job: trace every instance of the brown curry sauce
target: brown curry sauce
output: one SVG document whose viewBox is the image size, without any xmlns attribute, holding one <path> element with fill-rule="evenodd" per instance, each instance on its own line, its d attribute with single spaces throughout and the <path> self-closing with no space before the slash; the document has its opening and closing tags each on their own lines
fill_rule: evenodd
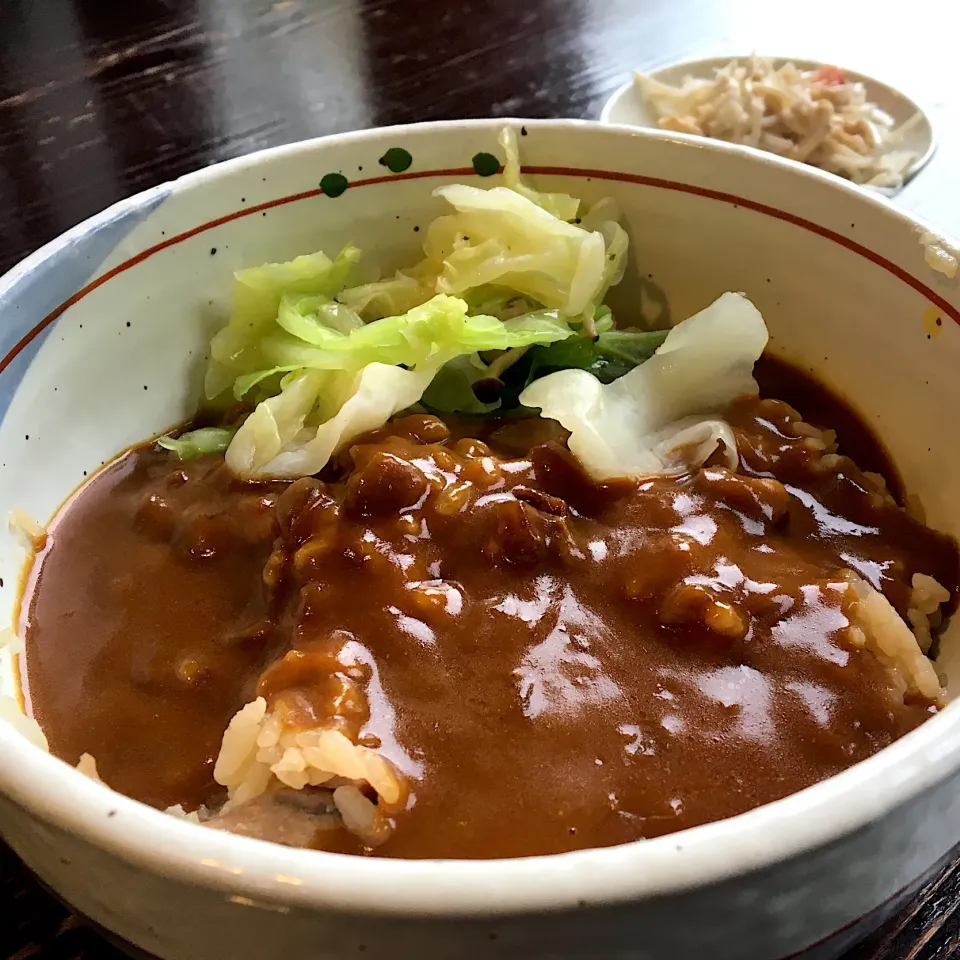
<svg viewBox="0 0 960 960">
<path fill-rule="evenodd" d="M 258 694 L 313 723 L 332 723 L 386 755 L 409 778 L 410 796 L 379 856 L 476 858 L 544 854 L 652 837 L 740 813 L 814 784 L 887 746 L 936 711 L 928 702 L 904 702 L 879 660 L 845 640 L 846 576 L 856 569 L 905 613 L 913 573 L 928 573 L 957 594 L 957 545 L 909 517 L 848 459 L 823 457 L 792 425 L 793 412 L 782 402 L 749 400 L 729 411 L 741 454 L 740 473 L 710 466 L 689 477 L 597 486 L 586 478 L 543 421 L 443 423 L 427 416 L 402 418 L 356 444 L 321 479 L 255 484 L 234 480 L 219 456 L 183 463 L 151 444 L 131 450 L 95 476 L 60 511 L 28 583 L 22 612 L 30 703 L 55 753 L 71 763 L 91 752 L 109 786 L 156 806 L 216 804 L 224 795 L 211 776 L 223 731 L 234 712 Z M 790 400 L 814 422 L 840 428 L 840 451 L 855 450 L 860 466 L 896 478 L 881 448 L 856 416 L 809 378 L 764 358 L 758 372 L 764 392 Z M 322 834 L 324 848 L 361 853 L 359 841 L 340 831 Z"/>
</svg>

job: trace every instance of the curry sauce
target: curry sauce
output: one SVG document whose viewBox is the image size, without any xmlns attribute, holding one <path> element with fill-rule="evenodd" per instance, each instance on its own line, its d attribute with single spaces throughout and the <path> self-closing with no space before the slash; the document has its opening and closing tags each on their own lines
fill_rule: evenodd
<svg viewBox="0 0 960 960">
<path fill-rule="evenodd" d="M 303 725 L 329 724 L 389 759 L 409 786 L 389 839 L 373 852 L 344 831 L 327 831 L 296 841 L 345 852 L 401 857 L 485 858 L 546 854 L 648 838 L 738 814 L 816 783 L 875 753 L 924 721 L 937 705 L 902 693 L 885 665 L 851 639 L 851 576 L 863 577 L 905 615 L 914 573 L 929 574 L 957 595 L 957 546 L 900 509 L 895 476 L 878 444 L 855 415 L 811 380 L 765 360 L 759 381 L 775 396 L 777 382 L 813 421 L 840 428 L 840 451 L 855 450 L 858 463 L 836 453 L 781 400 L 743 399 L 727 413 L 741 453 L 738 472 L 710 463 L 694 475 L 598 485 L 588 479 L 547 420 L 442 420 L 428 415 L 403 416 L 355 444 L 318 478 L 254 484 L 233 479 L 220 455 L 182 462 L 151 444 L 131 450 L 97 474 L 61 510 L 27 586 L 22 616 L 30 704 L 56 754 L 71 763 L 91 752 L 109 786 L 155 806 L 216 807 L 224 796 L 211 775 L 224 729 L 236 710 L 258 695 Z"/>
</svg>

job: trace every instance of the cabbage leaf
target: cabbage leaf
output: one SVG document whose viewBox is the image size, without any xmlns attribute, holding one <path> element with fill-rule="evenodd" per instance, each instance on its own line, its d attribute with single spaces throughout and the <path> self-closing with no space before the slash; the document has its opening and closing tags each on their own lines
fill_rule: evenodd
<svg viewBox="0 0 960 960">
<path fill-rule="evenodd" d="M 270 366 L 261 353 L 264 336 L 276 322 L 281 301 L 284 297 L 311 296 L 331 298 L 342 290 L 360 256 L 360 251 L 352 245 L 346 245 L 333 261 L 321 252 L 300 256 L 286 263 L 270 263 L 235 273 L 231 317 L 226 326 L 215 334 L 211 342 L 211 355 L 205 382 L 205 392 L 208 399 L 215 399 L 232 385 L 237 376 Z"/>
<path fill-rule="evenodd" d="M 571 221 L 577 218 L 580 203 L 578 199 L 566 194 L 540 192 L 524 184 L 520 176 L 521 170 L 516 135 L 512 128 L 506 127 L 501 131 L 498 140 L 504 151 L 503 179 L 505 186 L 522 195 L 560 220 Z"/>
<path fill-rule="evenodd" d="M 735 469 L 738 460 L 732 428 L 717 415 L 738 397 L 758 393 L 752 371 L 769 338 L 761 315 L 743 294 L 725 293 L 709 307 L 674 327 L 651 359 L 607 385 L 583 369 L 566 369 L 536 380 L 519 395 L 521 404 L 540 409 L 543 416 L 557 420 L 570 432 L 569 447 L 593 478 L 600 481 L 614 478 L 680 474 L 700 466 L 721 446 L 729 466 Z"/>
<path fill-rule="evenodd" d="M 463 295 L 473 306 L 478 293 L 492 286 L 504 293 L 503 302 L 519 297 L 526 298 L 526 309 L 554 308 L 570 318 L 584 315 L 587 324 L 609 288 L 622 277 L 626 261 L 627 235 L 616 221 L 620 213 L 610 199 L 599 201 L 580 219 L 580 201 L 570 195 L 537 191 L 521 180 L 515 133 L 506 128 L 499 139 L 505 153 L 503 185 L 485 189 L 457 183 L 433 191 L 453 207 L 453 212 L 435 219 L 426 230 L 423 245 L 424 258 L 412 269 L 397 271 L 393 278 L 344 289 L 336 297 L 366 321 L 404 313 L 439 293 Z M 499 312 L 482 310 L 499 317 Z"/>
<path fill-rule="evenodd" d="M 374 320 L 389 316 L 402 314 L 430 299 L 436 292 L 436 267 L 427 261 L 412 270 L 398 270 L 392 279 L 376 281 L 342 290 L 337 296 L 337 300 L 351 308 L 365 320 Z"/>
<path fill-rule="evenodd" d="M 168 435 L 158 438 L 157 443 L 160 447 L 175 453 L 180 460 L 188 460 L 214 453 L 222 453 L 226 451 L 232 439 L 236 432 L 236 428 L 214 427 L 205 427 L 180 434 L 177 438 Z"/>
<path fill-rule="evenodd" d="M 459 356 L 553 342 L 571 336 L 568 325 L 540 312 L 503 322 L 488 316 L 468 316 L 466 301 L 441 294 L 404 315 L 371 322 L 347 333 L 310 327 L 314 342 L 299 346 L 304 362 L 284 377 L 279 393 L 261 402 L 241 426 L 227 452 L 227 464 L 239 475 L 246 478 L 297 477 L 319 472 L 335 452 L 362 433 L 382 425 L 396 413 L 417 403 L 441 367 Z"/>
<path fill-rule="evenodd" d="M 602 289 L 606 255 L 603 235 L 563 221 L 508 187 L 478 188 L 460 183 L 435 189 L 434 194 L 447 200 L 457 212 L 432 221 L 423 245 L 428 260 L 440 265 L 435 289 L 453 295 L 488 283 L 505 286 L 572 317 L 583 313 Z"/>
<path fill-rule="evenodd" d="M 430 409 L 471 414 L 520 411 L 518 396 L 532 381 L 549 380 L 557 369 L 575 367 L 608 381 L 626 374 L 651 356 L 663 334 L 612 330 L 612 318 L 601 300 L 623 275 L 628 243 L 614 202 L 603 199 L 581 214 L 581 201 L 566 194 L 538 191 L 522 179 L 515 133 L 508 129 L 500 137 L 505 156 L 502 184 L 486 189 L 456 183 L 433 191 L 451 210 L 433 221 L 423 235 L 423 260 L 389 278 L 349 286 L 360 252 L 349 244 L 333 259 L 317 253 L 236 273 L 231 320 L 213 339 L 205 386 L 208 399 L 234 398 L 255 407 L 228 444 L 227 461 L 240 477 L 295 477 L 318 472 L 337 451 L 361 433 L 380 426 L 392 415 L 421 401 Z M 184 458 L 222 447 L 226 434 L 165 438 L 163 444 Z"/>
</svg>

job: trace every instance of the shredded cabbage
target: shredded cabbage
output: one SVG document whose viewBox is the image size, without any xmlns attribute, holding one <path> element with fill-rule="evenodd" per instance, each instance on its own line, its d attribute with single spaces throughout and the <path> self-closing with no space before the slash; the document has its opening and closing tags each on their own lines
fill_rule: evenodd
<svg viewBox="0 0 960 960">
<path fill-rule="evenodd" d="M 494 316 L 503 321 L 540 309 L 540 305 L 535 301 L 507 288 L 494 285 L 486 285 L 464 292 L 462 296 L 470 307 L 470 312 Z"/>
<path fill-rule="evenodd" d="M 521 181 L 515 134 L 507 128 L 499 137 L 506 154 L 503 177 L 504 185 L 486 189 L 460 184 L 437 188 L 433 194 L 450 202 L 456 212 L 435 219 L 425 233 L 423 260 L 411 269 L 398 271 L 392 278 L 341 290 L 336 298 L 366 320 L 404 313 L 438 293 L 462 295 L 473 303 L 473 295 L 492 286 L 507 300 L 521 296 L 528 300 L 528 309 L 553 308 L 572 318 L 584 314 L 588 323 L 607 290 L 623 276 L 628 237 L 616 221 L 619 213 L 611 200 L 602 200 L 579 219 L 580 201 L 567 195 L 539 192 Z"/>
<path fill-rule="evenodd" d="M 562 221 L 523 196 L 503 186 L 485 190 L 457 183 L 433 191 L 455 207 L 458 213 L 435 219 L 428 229 L 424 247 L 428 259 L 443 264 L 437 276 L 437 290 L 454 294 L 488 283 L 504 285 L 572 317 L 582 314 L 602 289 L 606 250 L 602 235 Z"/>
<path fill-rule="evenodd" d="M 225 449 L 227 463 L 242 478 L 291 478 L 318 473 L 344 445 L 415 404 L 444 413 L 527 415 L 536 407 L 571 430 L 570 446 L 594 477 L 678 472 L 705 461 L 720 445 L 735 460 L 735 444 L 729 426 L 716 416 L 732 398 L 755 389 L 750 370 L 767 339 L 762 320 L 746 299 L 732 293 L 670 332 L 616 329 L 604 296 L 623 277 L 629 244 L 615 202 L 605 198 L 580 214 L 581 201 L 565 194 L 538 191 L 522 179 L 515 134 L 507 128 L 499 139 L 505 155 L 502 183 L 486 189 L 458 183 L 433 191 L 450 205 L 450 212 L 435 219 L 424 232 L 422 261 L 388 279 L 348 287 L 360 250 L 349 244 L 333 259 L 318 253 L 237 273 L 231 321 L 213 338 L 205 388 L 209 399 L 235 399 L 255 407 L 238 429 L 206 428 L 157 441 L 183 459 Z"/>
<path fill-rule="evenodd" d="M 619 283 L 625 272 L 627 262 L 628 236 L 619 223 L 620 211 L 615 201 L 611 198 L 603 198 L 594 205 L 581 220 L 582 229 L 598 232 L 604 239 L 606 250 L 606 257 L 600 287 L 595 296 L 595 303 L 601 303 L 611 287 Z"/>
<path fill-rule="evenodd" d="M 503 128 L 498 139 L 505 152 L 505 160 L 503 168 L 503 181 L 507 187 L 522 195 L 560 220 L 571 221 L 577 218 L 580 203 L 578 199 L 566 194 L 548 193 L 540 192 L 524 184 L 520 177 L 520 166 L 516 135 L 511 128 Z"/>
<path fill-rule="evenodd" d="M 227 464 L 240 476 L 254 478 L 303 476 L 319 472 L 338 449 L 362 433 L 382 425 L 396 413 L 417 403 L 441 367 L 460 355 L 555 342 L 571 335 L 569 327 L 545 314 L 531 314 L 504 322 L 488 316 L 468 316 L 466 301 L 441 294 L 404 315 L 372 322 L 344 334 L 310 322 L 309 333 L 315 342 L 301 345 L 302 363 L 282 380 L 280 393 L 260 403 L 238 431 L 227 452 Z"/>
<path fill-rule="evenodd" d="M 413 270 L 398 270 L 392 279 L 372 282 L 343 290 L 337 296 L 338 301 L 348 306 L 367 321 L 404 313 L 430 299 L 436 292 L 436 272 L 433 266 L 426 261 Z"/>
<path fill-rule="evenodd" d="M 311 296 L 331 298 L 342 290 L 360 256 L 360 250 L 348 244 L 332 262 L 323 252 L 300 256 L 286 263 L 272 263 L 240 271 L 235 276 L 233 295 L 233 310 L 229 323 L 212 338 L 211 357 L 206 376 L 205 392 L 208 399 L 217 398 L 232 385 L 238 375 L 245 374 L 274 365 L 266 362 L 262 353 L 265 334 L 270 333 L 277 319 L 281 301 L 284 297 Z"/>
<path fill-rule="evenodd" d="M 165 436 L 158 438 L 157 443 L 160 447 L 174 452 L 180 460 L 189 460 L 205 455 L 225 452 L 236 432 L 235 428 L 205 427 L 184 433 L 177 437 Z"/>
<path fill-rule="evenodd" d="M 726 293 L 706 309 L 674 327 L 651 359 L 606 386 L 585 370 L 567 369 L 536 380 L 520 396 L 521 404 L 540 409 L 543 416 L 559 421 L 570 432 L 569 447 L 594 479 L 679 474 L 699 467 L 722 445 L 729 467 L 737 466 L 736 441 L 728 424 L 716 415 L 738 397 L 758 393 L 752 371 L 769 338 L 761 315 L 743 294 Z"/>
</svg>

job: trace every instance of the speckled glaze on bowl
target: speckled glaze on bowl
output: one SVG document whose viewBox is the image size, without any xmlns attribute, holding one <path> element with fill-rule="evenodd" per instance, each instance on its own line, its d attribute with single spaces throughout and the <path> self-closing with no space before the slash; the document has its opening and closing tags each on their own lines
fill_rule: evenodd
<svg viewBox="0 0 960 960">
<path fill-rule="evenodd" d="M 820 785 L 737 818 L 654 840 L 545 858 L 476 862 L 371 860 L 283 848 L 182 823 L 93 783 L 0 723 L 0 833 L 43 880 L 83 913 L 145 951 L 170 960 L 341 958 L 642 958 L 646 960 L 773 960 L 793 955 L 833 957 L 892 910 L 960 837 L 960 705 L 954 704 L 887 750 Z M 415 256 L 418 228 L 441 209 L 430 190 L 453 179 L 485 184 L 501 121 L 433 124 L 352 134 L 292 145 L 216 166 L 121 203 L 41 249 L 0 281 L 0 511 L 20 508 L 45 521 L 78 483 L 121 449 L 188 415 L 195 401 L 210 331 L 224 313 L 232 269 L 354 241 L 388 269 Z M 591 123 L 511 121 L 520 130 L 524 165 L 544 188 L 619 200 L 632 239 L 633 263 L 619 301 L 636 304 L 652 283 L 665 294 L 674 317 L 688 316 L 727 289 L 746 291 L 769 321 L 773 349 L 808 366 L 849 397 L 874 422 L 933 525 L 960 534 L 960 450 L 952 434 L 960 415 L 960 290 L 925 264 L 917 223 L 893 207 L 824 175 L 722 145 Z M 13 617 L 22 555 L 11 537 L 0 538 L 0 622 Z M 960 686 L 960 653 L 949 639 L 940 666 Z M 397 172 L 378 162 L 392 146 L 410 153 L 410 164 Z"/>
</svg>

